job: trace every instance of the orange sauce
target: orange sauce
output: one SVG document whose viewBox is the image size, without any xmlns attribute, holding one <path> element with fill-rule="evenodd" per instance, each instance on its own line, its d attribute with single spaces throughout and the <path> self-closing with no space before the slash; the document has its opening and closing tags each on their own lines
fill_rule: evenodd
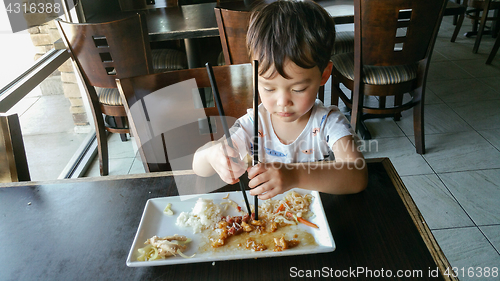
<svg viewBox="0 0 500 281">
<path fill-rule="evenodd" d="M 298 246 L 294 247 L 294 249 L 305 247 L 309 247 L 318 246 L 312 234 L 296 226 L 292 225 L 293 226 L 284 226 L 280 227 L 274 232 L 261 232 L 261 233 L 254 231 L 248 233 L 246 232 L 236 235 L 230 237 L 225 240 L 225 245 L 215 248 L 211 247 L 210 239 L 218 239 L 218 234 L 214 231 L 205 231 L 202 240 L 203 242 L 198 251 L 199 253 L 208 252 L 218 253 L 221 252 L 233 251 L 238 250 L 253 251 L 246 248 L 247 239 L 252 238 L 257 243 L 261 243 L 267 246 L 266 251 L 272 252 L 275 247 L 274 238 L 280 238 L 284 236 L 286 240 L 297 240 L 300 242 Z"/>
</svg>

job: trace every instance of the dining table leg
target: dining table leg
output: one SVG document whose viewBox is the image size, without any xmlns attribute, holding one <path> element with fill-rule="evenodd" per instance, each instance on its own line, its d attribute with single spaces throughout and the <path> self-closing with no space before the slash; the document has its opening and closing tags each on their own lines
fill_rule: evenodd
<svg viewBox="0 0 500 281">
<path fill-rule="evenodd" d="M 195 38 L 189 38 L 184 40 L 188 65 L 188 68 L 196 68 L 201 67 L 200 62 L 200 52 L 198 42 Z"/>
</svg>

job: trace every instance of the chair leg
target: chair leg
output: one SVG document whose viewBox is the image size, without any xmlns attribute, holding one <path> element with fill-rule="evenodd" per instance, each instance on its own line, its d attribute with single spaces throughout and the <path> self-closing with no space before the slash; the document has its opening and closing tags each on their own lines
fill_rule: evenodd
<svg viewBox="0 0 500 281">
<path fill-rule="evenodd" d="M 116 116 L 114 117 L 117 128 L 124 128 L 126 123 L 126 119 L 124 117 Z M 127 141 L 127 134 L 120 134 L 120 139 L 121 137 L 122 142 Z"/>
<path fill-rule="evenodd" d="M 364 97 L 362 93 L 360 91 L 359 86 L 355 85 L 353 90 L 351 99 L 352 99 L 351 121 L 351 125 L 354 131 L 357 132 L 359 128 L 358 127 L 359 124 L 361 120 L 363 104 Z"/>
<path fill-rule="evenodd" d="M 371 133 L 369 131 L 363 119 L 361 118 L 358 123 L 358 131 L 360 135 L 361 139 L 365 140 L 369 140 L 372 139 Z"/>
<path fill-rule="evenodd" d="M 94 115 L 94 119 L 98 149 L 98 154 L 100 170 L 100 176 L 107 176 L 109 173 L 109 161 L 108 150 L 107 135 L 102 115 L 100 112 Z"/>
<path fill-rule="evenodd" d="M 425 152 L 425 146 L 424 125 L 424 105 L 422 101 L 421 101 L 416 105 L 414 106 L 413 111 L 413 118 L 414 128 L 415 140 L 416 152 L 419 154 L 424 154 Z"/>
<path fill-rule="evenodd" d="M 495 43 L 490 53 L 486 62 L 486 64 L 491 64 L 491 63 L 497 52 L 500 46 L 500 34 L 496 37 Z"/>
<path fill-rule="evenodd" d="M 455 29 L 450 41 L 454 43 L 458 35 L 464 20 L 465 16 L 465 14 L 461 14 L 458 18 L 457 20 Z"/>
<path fill-rule="evenodd" d="M 477 35 L 473 49 L 472 53 L 473 52 L 475 55 L 478 51 L 478 50 L 482 37 L 485 27 L 489 9 L 490 3 L 490 1 L 489 0 L 485 2 L 485 6 L 482 12 L 481 21 Z"/>
<path fill-rule="evenodd" d="M 398 107 L 402 105 L 403 99 L 403 95 L 395 95 L 394 100 L 394 107 Z M 400 121 L 400 120 L 402 116 L 400 112 L 394 114 L 394 121 Z"/>
</svg>

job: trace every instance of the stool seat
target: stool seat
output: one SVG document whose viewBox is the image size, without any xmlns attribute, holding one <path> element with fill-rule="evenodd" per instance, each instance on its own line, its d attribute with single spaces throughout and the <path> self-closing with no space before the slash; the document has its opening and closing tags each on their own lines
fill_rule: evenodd
<svg viewBox="0 0 500 281">
<path fill-rule="evenodd" d="M 380 66 L 363 65 L 363 83 L 374 85 L 382 85 L 397 84 L 413 80 L 417 78 L 417 64 L 411 65 Z M 333 56 L 332 61 L 335 68 L 338 71 L 345 77 L 351 80 L 354 80 L 354 53 L 347 53 Z"/>
<path fill-rule="evenodd" d="M 335 36 L 335 41 L 333 49 L 333 55 L 337 55 L 338 54 L 354 52 L 354 31 L 346 31 L 342 32 L 337 32 Z"/>
<path fill-rule="evenodd" d="M 187 58 L 185 53 L 174 49 L 152 49 L 151 53 L 152 57 L 153 68 L 155 73 L 177 70 L 186 69 L 188 68 Z"/>
</svg>

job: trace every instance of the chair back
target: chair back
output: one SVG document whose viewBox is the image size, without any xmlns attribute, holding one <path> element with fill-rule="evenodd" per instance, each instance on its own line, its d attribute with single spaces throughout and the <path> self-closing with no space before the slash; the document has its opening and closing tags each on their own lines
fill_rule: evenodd
<svg viewBox="0 0 500 281">
<path fill-rule="evenodd" d="M 117 82 L 133 135 L 135 139 L 146 171 L 150 172 L 192 169 L 192 160 L 195 151 L 209 141 L 220 139 L 224 134 L 220 118 L 213 118 L 220 115 L 210 96 L 204 107 L 200 94 L 207 97 L 206 93 L 211 92 L 211 85 L 206 68 L 197 68 L 119 79 Z M 216 80 L 228 126 L 232 126 L 236 119 L 246 114 L 247 109 L 252 107 L 252 64 L 213 66 L 214 75 Z"/>
<path fill-rule="evenodd" d="M 379 1 L 361 0 L 355 0 L 355 45 L 355 50 L 359 51 L 356 61 L 360 58 L 363 65 L 373 65 L 380 66 L 413 64 L 430 56 L 440 25 L 444 9 L 447 1 L 441 0 L 424 0 L 420 1 L 406 0 L 383 0 Z"/>
<path fill-rule="evenodd" d="M 104 88 L 116 88 L 116 78 L 129 77 L 153 73 L 153 67 L 146 22 L 143 16 L 137 14 L 127 18 L 105 23 L 70 23 L 58 20 L 57 25 L 62 36 L 62 39 L 70 53 L 85 83 L 94 86 Z"/>
<path fill-rule="evenodd" d="M 243 11 L 233 10 L 216 7 L 215 10 L 216 18 L 220 36 L 223 53 L 226 64 L 238 64 L 249 63 L 250 61 L 248 54 L 246 43 L 246 36 L 249 24 L 251 13 L 250 11 Z"/>
<path fill-rule="evenodd" d="M 17 114 L 10 115 L 0 114 L 0 183 L 23 181 L 31 181 L 30 177 L 21 130 L 19 120 Z"/>
</svg>

